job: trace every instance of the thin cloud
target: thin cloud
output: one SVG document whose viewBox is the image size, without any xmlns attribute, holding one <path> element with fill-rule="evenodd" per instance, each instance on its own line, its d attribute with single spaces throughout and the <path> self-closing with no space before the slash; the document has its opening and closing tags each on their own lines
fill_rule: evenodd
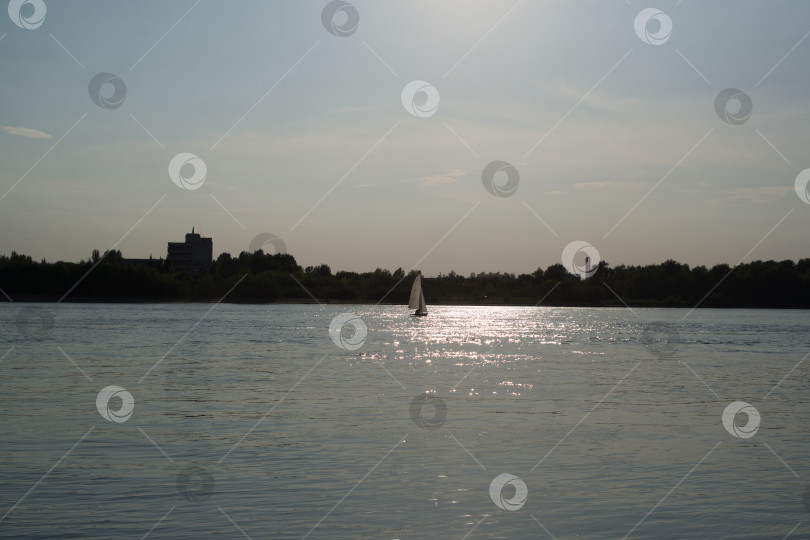
<svg viewBox="0 0 810 540">
<path fill-rule="evenodd" d="M 600 189 L 608 186 L 612 182 L 608 181 L 597 181 L 593 182 L 587 182 L 577 183 L 573 186 L 578 190 L 589 190 Z"/>
<path fill-rule="evenodd" d="M 39 139 L 52 139 L 53 137 L 45 132 L 34 129 L 21 127 L 0 126 L 4 131 L 10 134 L 25 137 Z"/>
<path fill-rule="evenodd" d="M 784 198 L 794 192 L 794 188 L 786 186 L 762 186 L 764 187 L 746 188 L 741 188 L 731 191 L 724 197 L 709 199 L 707 202 L 709 206 L 715 207 L 737 202 L 746 202 L 758 204 L 774 202 Z"/>
<path fill-rule="evenodd" d="M 587 99 L 582 101 L 578 107 L 595 111 L 607 112 L 614 113 L 626 110 L 626 106 L 627 98 L 614 96 L 597 90 L 589 90 L 587 86 L 574 86 L 566 84 L 559 84 L 555 85 L 540 85 L 539 90 L 552 99 L 565 103 L 578 103 L 587 93 Z"/>
<path fill-rule="evenodd" d="M 431 186 L 443 184 L 456 183 L 460 177 L 465 176 L 465 172 L 457 169 L 456 170 L 446 173 L 438 175 L 427 176 L 422 178 L 422 186 Z"/>
</svg>

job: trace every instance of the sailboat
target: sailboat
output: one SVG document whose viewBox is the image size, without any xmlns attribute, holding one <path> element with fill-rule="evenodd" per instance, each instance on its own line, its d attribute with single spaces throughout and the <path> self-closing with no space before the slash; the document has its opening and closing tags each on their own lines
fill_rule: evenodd
<svg viewBox="0 0 810 540">
<path fill-rule="evenodd" d="M 408 305 L 409 309 L 414 309 L 417 311 L 411 315 L 413 316 L 427 316 L 427 311 L 424 296 L 421 285 L 421 274 L 418 274 L 415 279 L 412 288 Z"/>
</svg>

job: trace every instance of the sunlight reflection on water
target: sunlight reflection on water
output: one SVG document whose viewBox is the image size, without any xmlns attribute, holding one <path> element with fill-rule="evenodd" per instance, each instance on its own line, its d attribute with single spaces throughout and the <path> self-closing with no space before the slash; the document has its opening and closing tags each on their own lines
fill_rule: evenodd
<svg viewBox="0 0 810 540">
<path fill-rule="evenodd" d="M 0 536 L 46 538 L 74 536 L 112 538 L 142 536 L 172 509 L 151 535 L 178 538 L 240 534 L 224 513 L 253 537 L 301 538 L 334 507 L 309 538 L 461 538 L 475 527 L 473 537 L 543 537 L 537 520 L 558 538 L 621 538 L 702 459 L 709 456 L 633 533 L 633 538 L 781 538 L 807 516 L 800 497 L 810 476 L 804 441 L 810 414 L 806 398 L 807 370 L 799 367 L 767 399 L 763 398 L 809 349 L 810 315 L 804 312 L 704 310 L 681 322 L 685 310 L 654 310 L 596 309 L 431 306 L 429 317 L 413 319 L 402 306 L 243 306 L 222 304 L 180 342 L 211 305 L 51 305 L 56 323 L 50 340 L 23 340 L 13 328 L 17 306 L 2 305 L 1 354 L 12 349 L 0 365 L 0 516 L 4 513 L 92 427 L 92 431 L 0 524 Z M 734 400 L 750 402 L 762 413 L 762 424 L 754 439 L 734 439 L 722 426 L 720 414 Z M 117 384 L 134 395 L 134 414 L 121 424 L 103 420 L 95 406 L 99 389 Z M 339 349 L 327 333 L 334 316 L 354 312 L 368 326 L 365 341 L 357 350 Z M 492 480 L 504 472 L 516 476 L 528 489 L 525 505 L 514 511 L 500 509 L 490 493 Z M 675 354 L 644 342 L 644 331 L 653 320 L 669 322 L 681 338 Z M 507 501 L 515 492 L 512 486 L 501 493 Z M 145 371 L 167 356 L 141 383 Z"/>
</svg>

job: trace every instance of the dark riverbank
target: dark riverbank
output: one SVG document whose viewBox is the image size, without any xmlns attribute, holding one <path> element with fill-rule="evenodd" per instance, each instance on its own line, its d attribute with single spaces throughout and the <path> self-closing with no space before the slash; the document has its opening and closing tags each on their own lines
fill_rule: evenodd
<svg viewBox="0 0 810 540">
<path fill-rule="evenodd" d="M 369 306 L 382 305 L 386 306 L 407 305 L 403 302 L 376 302 L 363 300 L 311 299 L 304 298 L 270 299 L 245 299 L 197 298 L 149 298 L 127 297 L 73 297 L 64 299 L 61 303 L 84 304 L 206 304 L 216 303 L 251 305 L 348 305 Z M 623 304 L 619 302 L 594 304 L 575 304 L 567 305 L 527 300 L 514 300 L 507 302 L 497 299 L 474 302 L 461 300 L 455 301 L 442 301 L 430 302 L 429 306 L 508 307 L 564 307 L 597 308 L 675 308 L 690 309 L 695 306 L 686 303 L 672 304 L 650 302 L 642 303 Z M 794 307 L 775 306 L 747 307 L 735 305 L 714 305 L 701 307 L 707 309 L 810 309 L 810 307 Z M 12 299 L 14 303 L 58 303 L 59 297 L 29 296 L 18 296 Z M 0 303 L 10 303 L 6 298 L 0 298 Z"/>
<path fill-rule="evenodd" d="M 47 302 L 173 303 L 178 302 L 281 303 L 406 304 L 415 272 L 377 270 L 363 273 L 340 271 L 334 273 L 327 265 L 302 268 L 290 254 L 241 253 L 237 258 L 223 252 L 211 265 L 210 270 L 193 275 L 170 271 L 160 259 L 148 265 L 131 264 L 114 251 L 79 263 L 35 261 L 24 255 L 0 256 L 0 286 L 4 300 Z M 756 261 L 735 266 L 693 267 L 670 260 L 656 265 L 612 267 L 603 261 L 586 280 L 571 274 L 560 263 L 526 274 L 481 272 L 464 277 L 453 272 L 423 279 L 423 289 L 429 305 L 479 305 L 601 307 L 633 307 L 810 308 L 810 258 L 797 261 Z"/>
</svg>

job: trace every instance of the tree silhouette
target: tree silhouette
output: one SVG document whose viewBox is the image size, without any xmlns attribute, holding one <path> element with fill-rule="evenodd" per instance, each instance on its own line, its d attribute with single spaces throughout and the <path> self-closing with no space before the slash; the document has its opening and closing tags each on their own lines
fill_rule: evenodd
<svg viewBox="0 0 810 540">
<path fill-rule="evenodd" d="M 326 263 L 302 268 L 291 254 L 242 253 L 235 257 L 227 253 L 220 254 L 212 264 L 209 272 L 195 275 L 170 271 L 164 260 L 128 261 L 118 249 L 101 253 L 94 249 L 89 260 L 76 263 L 33 261 L 31 257 L 14 252 L 0 256 L 0 287 L 15 300 L 57 300 L 87 274 L 66 300 L 144 301 L 155 300 L 217 300 L 239 283 L 227 298 L 231 301 L 313 301 L 309 294 L 324 302 L 406 303 L 416 271 L 377 269 L 371 272 L 333 271 Z M 810 258 L 797 261 L 756 261 L 735 266 L 720 264 L 713 267 L 697 266 L 693 268 L 673 260 L 645 266 L 611 266 L 603 260 L 594 274 L 586 280 L 572 275 L 560 263 L 526 274 L 482 272 L 465 277 L 453 271 L 433 277 L 423 276 L 423 287 L 428 303 L 471 304 L 511 304 L 534 305 L 542 299 L 542 305 L 559 306 L 657 306 L 690 307 L 699 304 L 704 307 L 810 308 Z"/>
</svg>

